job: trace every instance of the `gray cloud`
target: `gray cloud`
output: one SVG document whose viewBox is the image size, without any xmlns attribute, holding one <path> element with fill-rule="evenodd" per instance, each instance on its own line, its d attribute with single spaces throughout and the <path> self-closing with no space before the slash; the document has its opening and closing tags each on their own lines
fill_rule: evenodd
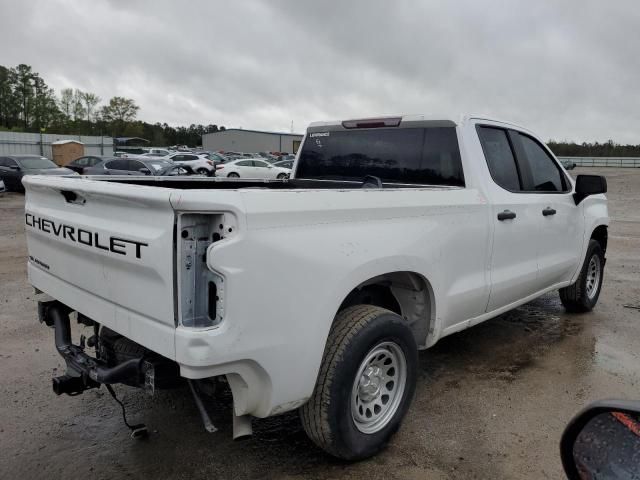
<svg viewBox="0 0 640 480">
<path fill-rule="evenodd" d="M 337 0 L 319 2 L 287 0 L 222 2 L 202 1 L 23 1 L 0 0 L 3 17 L 3 37 L 14 39 L 0 51 L 0 64 L 29 63 L 56 89 L 71 87 L 93 91 L 105 99 L 116 94 L 134 98 L 141 107 L 139 117 L 150 122 L 165 121 L 171 124 L 215 123 L 233 127 L 288 130 L 293 119 L 295 130 L 302 131 L 310 121 L 395 113 L 483 113 L 525 124 L 545 138 L 640 143 L 640 63 L 636 59 L 640 42 L 640 11 L 632 0 L 612 2 L 575 0 L 555 1 L 458 1 L 454 2 Z"/>
</svg>

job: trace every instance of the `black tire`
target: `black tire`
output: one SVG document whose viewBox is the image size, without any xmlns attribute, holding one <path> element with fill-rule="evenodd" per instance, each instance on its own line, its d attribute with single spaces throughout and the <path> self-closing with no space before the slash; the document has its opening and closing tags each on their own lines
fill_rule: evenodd
<svg viewBox="0 0 640 480">
<path fill-rule="evenodd" d="M 277 179 L 281 179 L 280 180 L 288 178 L 288 174 L 284 173 L 282 173 L 277 175 Z"/>
<path fill-rule="evenodd" d="M 591 239 L 589 243 L 584 262 L 577 280 L 574 284 L 559 290 L 560 298 L 563 305 L 567 311 L 577 313 L 591 311 L 597 303 L 600 293 L 604 277 L 604 266 L 605 262 L 604 253 L 598 241 Z M 591 280 L 589 273 L 592 258 L 597 265 L 599 272 L 595 289 L 588 287 Z"/>
<path fill-rule="evenodd" d="M 209 171 L 208 170 L 204 168 L 201 168 L 197 170 L 196 169 L 196 173 L 203 175 L 209 175 Z"/>
<path fill-rule="evenodd" d="M 236 172 L 232 172 L 230 173 L 229 173 L 227 177 L 230 178 L 238 178 L 240 177 L 239 174 L 235 173 Z"/>
<path fill-rule="evenodd" d="M 412 332 L 400 316 L 386 309 L 369 305 L 356 305 L 339 312 L 330 331 L 313 395 L 309 401 L 300 409 L 300 415 L 306 433 L 315 444 L 333 456 L 348 460 L 358 460 L 370 457 L 383 449 L 398 428 L 411 403 L 414 395 L 417 375 L 417 347 Z M 404 355 L 406 376 L 402 392 L 397 394 L 398 402 L 393 412 L 377 432 L 363 433 L 357 425 L 352 408 L 352 398 L 355 391 L 354 383 L 364 362 L 380 344 L 391 345 Z M 392 406 L 395 400 L 388 400 Z"/>
</svg>

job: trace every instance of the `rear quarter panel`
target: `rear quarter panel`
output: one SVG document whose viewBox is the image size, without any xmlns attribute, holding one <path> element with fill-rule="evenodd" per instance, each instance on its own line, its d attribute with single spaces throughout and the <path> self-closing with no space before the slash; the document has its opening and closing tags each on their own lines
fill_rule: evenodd
<svg viewBox="0 0 640 480">
<path fill-rule="evenodd" d="M 264 190 L 245 190 L 240 193 L 247 222 L 232 240 L 218 242 L 209 248 L 208 265 L 225 277 L 225 319 L 218 328 L 209 331 L 207 340 L 214 348 L 199 348 L 195 357 L 193 347 L 201 341 L 178 332 L 176 345 L 178 360 L 195 368 L 202 367 L 201 375 L 207 375 L 207 365 L 230 364 L 245 359 L 260 365 L 268 375 L 271 398 L 251 413 L 261 416 L 280 411 L 308 398 L 313 390 L 329 329 L 339 306 L 350 291 L 364 281 L 381 274 L 399 271 L 417 272 L 429 281 L 436 299 L 434 337 L 446 326 L 473 317 L 484 310 L 488 293 L 486 264 L 488 244 L 488 206 L 476 189 L 429 189 L 417 189 L 284 191 Z M 198 204 L 185 201 L 183 207 L 198 208 Z"/>
</svg>

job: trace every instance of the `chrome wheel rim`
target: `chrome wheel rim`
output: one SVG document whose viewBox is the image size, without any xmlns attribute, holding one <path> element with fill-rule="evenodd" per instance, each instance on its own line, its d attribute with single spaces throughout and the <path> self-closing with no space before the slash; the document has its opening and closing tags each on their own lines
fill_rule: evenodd
<svg viewBox="0 0 640 480">
<path fill-rule="evenodd" d="M 601 264 L 599 255 L 593 255 L 590 260 L 587 268 L 586 283 L 586 290 L 587 296 L 591 301 L 595 296 L 599 287 L 601 272 L 600 264 Z"/>
<path fill-rule="evenodd" d="M 352 387 L 351 402 L 351 412 L 356 428 L 363 433 L 372 434 L 381 430 L 389 423 L 396 413 L 400 405 L 406 385 L 407 371 L 405 355 L 400 346 L 395 343 L 386 341 L 379 344 L 372 348 L 360 365 Z"/>
</svg>

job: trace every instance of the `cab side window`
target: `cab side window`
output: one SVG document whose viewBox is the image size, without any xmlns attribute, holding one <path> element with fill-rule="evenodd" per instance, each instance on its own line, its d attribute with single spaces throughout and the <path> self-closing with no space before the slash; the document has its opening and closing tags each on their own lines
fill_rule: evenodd
<svg viewBox="0 0 640 480">
<path fill-rule="evenodd" d="M 480 140 L 489 169 L 494 182 L 503 188 L 510 191 L 521 191 L 521 183 L 515 157 L 506 130 L 498 128 L 486 127 L 478 127 L 478 132 Z"/>
<path fill-rule="evenodd" d="M 567 190 L 567 184 L 565 179 L 558 166 L 550 156 L 537 141 L 530 137 L 521 133 L 518 133 L 527 166 L 530 179 L 527 183 L 526 190 L 530 191 L 545 192 L 562 192 Z"/>
</svg>

